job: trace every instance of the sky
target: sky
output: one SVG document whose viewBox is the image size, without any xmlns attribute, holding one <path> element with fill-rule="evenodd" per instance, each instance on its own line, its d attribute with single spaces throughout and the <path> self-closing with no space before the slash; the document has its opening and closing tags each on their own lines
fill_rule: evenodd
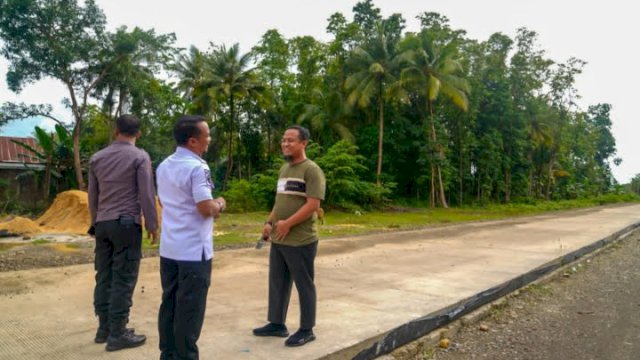
<svg viewBox="0 0 640 360">
<path fill-rule="evenodd" d="M 640 74 L 636 66 L 640 53 L 636 37 L 640 32 L 640 26 L 630 0 L 610 0 L 606 2 L 588 2 L 581 0 L 542 0 L 534 1 L 496 0 L 433 0 L 429 1 L 407 0 L 374 0 L 374 4 L 380 8 L 383 17 L 400 12 L 407 21 L 407 31 L 416 31 L 419 26 L 416 16 L 424 12 L 436 12 L 449 18 L 452 28 L 465 30 L 469 38 L 484 41 L 497 31 L 514 38 L 518 28 L 525 27 L 538 33 L 538 45 L 550 59 L 563 64 L 572 56 L 587 62 L 582 74 L 577 77 L 576 88 L 582 97 L 578 102 L 580 109 L 586 111 L 589 105 L 608 103 L 612 105 L 612 131 L 617 143 L 617 156 L 623 159 L 621 166 L 612 165 L 613 174 L 619 182 L 626 183 L 640 171 L 640 142 L 636 137 L 640 129 L 634 105 L 638 101 L 632 87 L 640 85 Z M 231 45 L 238 42 L 242 52 L 249 51 L 268 29 L 277 29 L 287 38 L 302 35 L 310 35 L 325 41 L 331 39 L 326 32 L 327 20 L 332 13 L 341 12 L 350 20 L 356 0 L 273 0 L 269 1 L 245 0 L 183 0 L 176 2 L 149 0 L 95 0 L 105 13 L 110 30 L 125 24 L 129 27 L 154 28 L 157 33 L 176 33 L 178 46 L 186 48 L 193 44 L 204 51 L 210 43 Z M 43 80 L 26 88 L 18 96 L 8 91 L 4 78 L 8 63 L 2 58 L 0 62 L 0 102 L 11 101 L 52 104 L 58 117 L 66 120 L 72 115 L 60 104 L 65 92 L 61 84 L 52 80 Z M 8 125 L 0 129 L 0 135 L 28 135 L 33 127 L 32 123 Z M 44 126 L 52 126 L 50 121 L 42 120 Z"/>
</svg>

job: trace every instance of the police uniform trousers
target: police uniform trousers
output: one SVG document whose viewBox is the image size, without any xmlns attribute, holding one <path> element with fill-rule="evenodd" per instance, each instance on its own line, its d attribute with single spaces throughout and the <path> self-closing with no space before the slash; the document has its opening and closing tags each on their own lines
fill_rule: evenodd
<svg viewBox="0 0 640 360">
<path fill-rule="evenodd" d="M 142 253 L 141 249 L 142 233 L 141 226 L 133 221 L 133 217 L 122 217 L 117 220 L 103 221 L 95 224 L 95 237 L 96 241 L 95 254 L 96 285 L 94 291 L 94 308 L 96 315 L 102 318 L 108 318 L 112 328 L 123 328 L 128 320 L 130 309 L 132 305 L 132 297 L 137 281 Z"/>
<path fill-rule="evenodd" d="M 300 311 L 300 329 L 310 329 L 315 326 L 316 314 L 316 290 L 314 282 L 314 263 L 317 251 L 318 241 L 311 244 L 297 247 L 272 243 L 270 253 L 269 276 L 269 294 L 268 321 L 277 324 L 285 324 L 290 297 L 293 283 L 295 283 L 299 295 Z"/>
</svg>

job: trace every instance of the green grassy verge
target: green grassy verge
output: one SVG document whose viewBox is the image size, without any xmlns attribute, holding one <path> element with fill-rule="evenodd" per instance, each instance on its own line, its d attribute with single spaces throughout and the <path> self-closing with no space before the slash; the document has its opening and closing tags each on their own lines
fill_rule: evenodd
<svg viewBox="0 0 640 360">
<path fill-rule="evenodd" d="M 640 202 L 639 198 L 633 195 L 625 194 L 621 195 L 608 195 L 600 197 L 587 199 L 554 201 L 541 201 L 503 205 L 472 206 L 458 207 L 446 209 L 404 208 L 391 211 L 377 211 L 353 213 L 326 210 L 323 224 L 318 225 L 321 238 L 354 235 L 421 228 L 441 224 L 461 223 L 475 221 L 494 220 L 533 215 L 556 211 L 591 207 L 608 204 L 626 202 Z M 216 221 L 214 237 L 216 247 L 232 246 L 237 244 L 254 243 L 258 238 L 265 220 L 268 216 L 268 212 L 251 212 L 247 213 L 226 213 Z M 151 246 L 148 239 L 144 239 L 145 248 L 153 248 L 158 246 Z"/>
</svg>

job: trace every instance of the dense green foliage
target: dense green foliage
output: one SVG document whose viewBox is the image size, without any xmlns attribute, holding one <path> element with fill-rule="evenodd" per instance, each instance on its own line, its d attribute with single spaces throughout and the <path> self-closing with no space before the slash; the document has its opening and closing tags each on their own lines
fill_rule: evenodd
<svg viewBox="0 0 640 360">
<path fill-rule="evenodd" d="M 79 7 L 76 0 L 7 0 L 0 3 L 0 53 L 11 62 L 7 81 L 14 92 L 46 75 L 69 84 L 76 166 L 86 169 L 81 159 L 110 142 L 115 117 L 127 110 L 144 119 L 143 136 L 139 144 L 149 152 L 155 165 L 173 151 L 170 128 L 179 113 L 205 114 L 212 128 L 212 144 L 206 156 L 219 189 L 228 198 L 230 210 L 244 211 L 270 208 L 280 163 L 278 142 L 285 127 L 297 122 L 311 129 L 312 139 L 307 155 L 319 163 L 327 175 L 327 206 L 356 210 L 387 206 L 392 202 L 446 206 L 589 198 L 607 193 L 616 188 L 610 166 L 619 163 L 611 130 L 610 104 L 594 104 L 585 111 L 575 105 L 579 94 L 574 82 L 586 63 L 574 57 L 560 63 L 545 56 L 534 31 L 521 27 L 514 38 L 496 32 L 486 40 L 469 39 L 463 29 L 452 29 L 446 16 L 430 12 L 419 13 L 420 30 L 407 32 L 403 15 L 397 13 L 385 18 L 371 0 L 356 3 L 351 18 L 338 12 L 329 17 L 326 31 L 333 37 L 327 43 L 306 35 L 287 39 L 275 29 L 268 29 L 252 50 L 243 52 L 240 45 L 211 44 L 208 49 L 174 49 L 174 35 L 158 35 L 151 30 L 121 28 L 110 34 L 104 27 L 105 17 L 92 0 Z M 0 122 L 50 112 L 46 105 L 4 104 L 0 109 Z M 43 28 L 57 29 L 48 34 Z"/>
</svg>

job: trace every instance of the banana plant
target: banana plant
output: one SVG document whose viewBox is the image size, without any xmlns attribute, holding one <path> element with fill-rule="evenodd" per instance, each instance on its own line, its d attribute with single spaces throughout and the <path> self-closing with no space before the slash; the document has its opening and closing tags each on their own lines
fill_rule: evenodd
<svg viewBox="0 0 640 360">
<path fill-rule="evenodd" d="M 36 142 L 36 146 L 30 146 L 29 144 L 16 140 L 12 140 L 16 145 L 20 146 L 30 152 L 32 156 L 40 160 L 45 166 L 44 175 L 44 200 L 48 203 L 51 189 L 51 180 L 52 176 L 62 180 L 64 173 L 69 173 L 68 180 L 74 182 L 73 172 L 65 171 L 73 168 L 73 141 L 70 132 L 62 125 L 56 124 L 54 133 L 49 133 L 43 129 L 37 126 L 34 129 L 34 135 Z"/>
</svg>

